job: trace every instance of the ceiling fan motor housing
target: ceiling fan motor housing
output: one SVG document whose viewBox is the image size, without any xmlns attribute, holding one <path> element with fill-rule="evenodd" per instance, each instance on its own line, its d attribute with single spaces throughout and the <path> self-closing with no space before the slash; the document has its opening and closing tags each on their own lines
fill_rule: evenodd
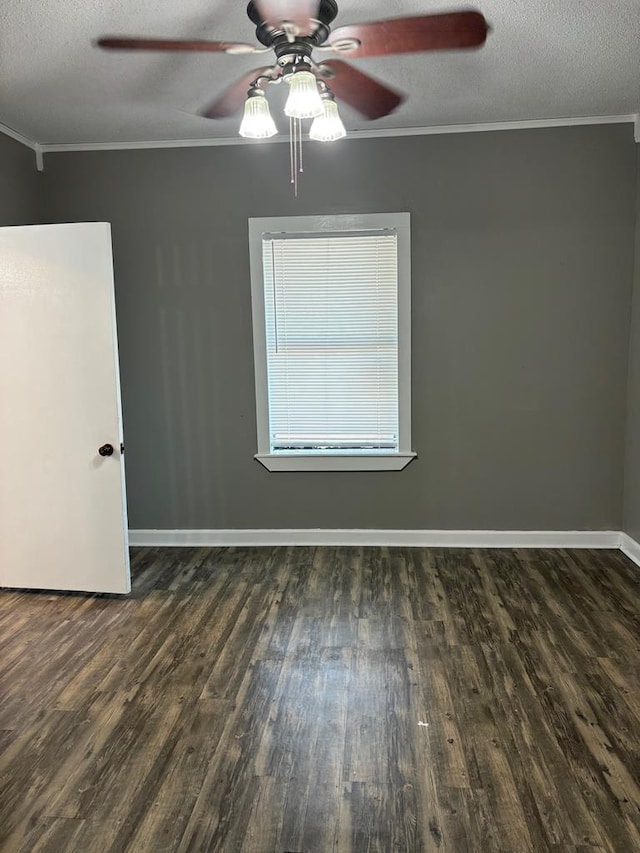
<svg viewBox="0 0 640 853">
<path fill-rule="evenodd" d="M 256 38 L 262 44 L 273 49 L 278 59 L 295 51 L 300 55 L 309 57 L 313 49 L 324 43 L 328 39 L 330 32 L 330 25 L 338 13 L 338 7 L 335 0 L 320 0 L 318 11 L 315 20 L 316 28 L 311 35 L 301 36 L 296 36 L 295 41 L 291 42 L 282 30 L 274 29 L 269 23 L 265 22 L 254 1 L 250 0 L 247 9 L 247 15 L 256 26 Z"/>
</svg>

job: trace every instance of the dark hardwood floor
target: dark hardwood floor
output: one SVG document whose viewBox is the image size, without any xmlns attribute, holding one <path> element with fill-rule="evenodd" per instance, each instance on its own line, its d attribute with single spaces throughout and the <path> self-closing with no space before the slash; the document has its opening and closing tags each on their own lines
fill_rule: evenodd
<svg viewBox="0 0 640 853">
<path fill-rule="evenodd" d="M 240 851 L 244 853 L 358 851 L 510 851 L 640 851 L 640 570 L 617 551 L 533 551 L 355 548 L 263 548 L 255 549 L 136 549 L 133 553 L 134 588 L 130 598 L 0 592 L 0 850 L 99 853 L 110 851 Z"/>
</svg>

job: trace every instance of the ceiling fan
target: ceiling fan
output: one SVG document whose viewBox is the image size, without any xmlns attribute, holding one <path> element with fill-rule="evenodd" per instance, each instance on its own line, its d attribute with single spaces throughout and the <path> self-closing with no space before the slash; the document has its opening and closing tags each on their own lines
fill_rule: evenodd
<svg viewBox="0 0 640 853">
<path fill-rule="evenodd" d="M 351 58 L 481 47 L 485 42 L 489 28 L 483 14 L 474 10 L 396 18 L 343 26 L 331 32 L 331 25 L 338 13 L 337 0 L 249 0 L 246 14 L 256 27 L 256 37 L 261 46 L 240 42 L 144 38 L 109 36 L 99 38 L 96 44 L 106 49 L 219 52 L 235 55 L 275 53 L 275 63 L 248 71 L 199 113 L 212 120 L 230 116 L 246 103 L 239 135 L 256 139 L 269 137 L 277 133 L 265 95 L 265 86 L 285 81 L 291 90 L 284 111 L 290 119 L 292 178 L 300 165 L 294 155 L 302 140 L 300 119 L 314 118 L 309 136 L 320 141 L 331 141 L 347 134 L 338 114 L 336 96 L 370 121 L 392 113 L 405 100 L 402 94 L 341 59 L 314 59 L 313 54 L 329 52 Z"/>
<path fill-rule="evenodd" d="M 254 83 L 275 82 L 303 71 L 311 72 L 320 84 L 368 119 L 376 119 L 391 113 L 404 100 L 402 95 L 343 61 L 332 59 L 313 62 L 312 51 L 329 51 L 355 58 L 418 52 L 481 47 L 487 38 L 488 27 L 483 15 L 475 10 L 389 19 L 344 26 L 331 32 L 330 25 L 338 13 L 336 0 L 250 0 L 246 12 L 256 27 L 256 36 L 262 47 L 244 43 L 224 41 L 106 37 L 98 39 L 97 44 L 103 48 L 162 51 L 198 51 L 242 54 L 275 52 L 276 62 L 272 67 L 257 68 L 245 74 L 199 114 L 214 119 L 230 116 L 242 105 L 247 91 Z"/>
</svg>

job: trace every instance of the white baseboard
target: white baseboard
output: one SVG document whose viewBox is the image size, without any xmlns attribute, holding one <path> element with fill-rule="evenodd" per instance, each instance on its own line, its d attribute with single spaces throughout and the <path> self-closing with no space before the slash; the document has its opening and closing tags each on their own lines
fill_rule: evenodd
<svg viewBox="0 0 640 853">
<path fill-rule="evenodd" d="M 304 529 L 240 529 L 176 530 L 163 529 L 159 530 L 129 530 L 129 542 L 131 546 L 277 546 L 297 545 L 302 546 L 378 546 L 484 548 L 567 548 L 614 549 L 621 547 L 621 537 L 626 536 L 618 531 L 514 531 L 462 530 Z M 637 548 L 640 556 L 640 546 L 627 537 Z"/>
<path fill-rule="evenodd" d="M 626 533 L 621 533 L 620 550 L 631 560 L 640 567 L 640 544 Z"/>
</svg>

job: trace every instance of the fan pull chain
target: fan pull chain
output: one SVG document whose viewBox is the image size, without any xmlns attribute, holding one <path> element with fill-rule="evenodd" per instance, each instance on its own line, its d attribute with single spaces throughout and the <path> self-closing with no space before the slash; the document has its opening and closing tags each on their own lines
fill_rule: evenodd
<svg viewBox="0 0 640 853">
<path fill-rule="evenodd" d="M 290 127 L 289 128 L 290 155 L 290 183 L 294 184 L 295 180 L 294 173 L 294 164 L 293 141 L 293 125 L 294 119 L 290 117 L 289 122 Z"/>
<path fill-rule="evenodd" d="M 295 177 L 294 184 L 294 195 L 297 199 L 298 191 L 298 170 L 299 166 L 298 161 L 298 138 L 300 134 L 300 120 L 294 118 L 294 173 Z"/>
<path fill-rule="evenodd" d="M 290 140 L 290 182 L 294 187 L 294 194 L 297 198 L 298 190 L 298 173 L 304 173 L 303 162 L 303 140 L 302 123 L 300 119 L 290 117 L 290 126 L 289 130 Z"/>
<path fill-rule="evenodd" d="M 300 119 L 298 119 L 298 126 L 299 148 L 299 172 L 302 173 L 304 172 L 303 163 L 303 144 L 302 123 Z"/>
<path fill-rule="evenodd" d="M 293 135 L 292 139 L 293 151 L 293 157 L 294 195 L 297 199 L 298 189 L 298 145 L 297 140 L 298 120 L 294 118 L 293 121 Z"/>
</svg>

